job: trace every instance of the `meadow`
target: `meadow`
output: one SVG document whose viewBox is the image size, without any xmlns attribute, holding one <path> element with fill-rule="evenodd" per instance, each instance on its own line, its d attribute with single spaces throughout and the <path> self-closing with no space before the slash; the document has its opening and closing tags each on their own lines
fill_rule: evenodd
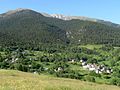
<svg viewBox="0 0 120 90">
<path fill-rule="evenodd" d="M 78 80 L 71 79 L 59 78 L 48 75 L 41 75 L 29 73 L 13 70 L 2 70 L 4 69 L 0 70 L 0 90 L 120 90 L 120 88 L 116 86 L 101 84 L 97 84 L 89 82 L 86 82 Z"/>
</svg>

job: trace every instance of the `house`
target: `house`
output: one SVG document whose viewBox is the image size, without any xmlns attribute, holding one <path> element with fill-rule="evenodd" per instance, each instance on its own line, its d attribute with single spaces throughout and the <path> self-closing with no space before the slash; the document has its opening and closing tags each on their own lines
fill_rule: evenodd
<svg viewBox="0 0 120 90">
<path fill-rule="evenodd" d="M 114 71 L 111 69 L 107 69 L 106 72 L 108 74 L 112 73 Z"/>
<path fill-rule="evenodd" d="M 34 71 L 36 72 L 32 72 L 35 74 L 37 74 L 37 71 Z"/>
<path fill-rule="evenodd" d="M 63 68 L 62 67 L 58 67 L 57 71 L 63 71 Z"/>
<path fill-rule="evenodd" d="M 93 71 L 97 69 L 97 66 L 94 64 L 88 64 L 88 69 L 91 71 Z"/>
<path fill-rule="evenodd" d="M 87 64 L 88 63 L 82 62 L 82 66 L 86 66 Z"/>
<path fill-rule="evenodd" d="M 81 59 L 80 61 L 82 65 L 82 66 L 84 69 L 88 69 L 90 71 L 94 71 L 98 74 L 105 73 L 109 74 L 113 72 L 114 71 L 110 68 L 104 66 L 106 65 L 98 65 L 94 63 L 92 65 L 91 63 L 87 64 L 87 59 L 83 60 L 85 59 Z"/>
<path fill-rule="evenodd" d="M 88 69 L 90 70 L 88 71 L 92 71 L 97 70 L 93 67 Z"/>
<path fill-rule="evenodd" d="M 88 69 L 88 66 L 86 65 L 83 66 L 84 69 Z"/>
<path fill-rule="evenodd" d="M 74 63 L 75 61 L 75 59 L 72 59 L 71 62 Z"/>
<path fill-rule="evenodd" d="M 16 61 L 20 58 L 16 58 L 15 61 Z"/>
<path fill-rule="evenodd" d="M 106 70 L 106 73 L 110 74 L 112 72 L 110 70 Z"/>
<path fill-rule="evenodd" d="M 5 61 L 8 61 L 8 58 L 6 58 Z"/>
<path fill-rule="evenodd" d="M 17 58 L 13 57 L 11 62 L 13 63 L 17 61 L 19 58 Z"/>
<path fill-rule="evenodd" d="M 55 72 L 58 72 L 56 71 L 58 70 L 54 69 Z"/>
<path fill-rule="evenodd" d="M 80 62 L 82 63 L 83 62 L 87 62 L 87 59 L 81 59 Z"/>
<path fill-rule="evenodd" d="M 101 70 L 103 73 L 105 71 L 105 67 L 102 67 Z"/>
<path fill-rule="evenodd" d="M 44 70 L 48 70 L 48 68 L 44 68 Z"/>
<path fill-rule="evenodd" d="M 28 67 L 32 67 L 32 65 L 28 65 Z"/>
<path fill-rule="evenodd" d="M 55 72 L 63 71 L 63 68 L 61 67 L 56 68 L 58 69 L 54 69 Z"/>
<path fill-rule="evenodd" d="M 95 70 L 95 71 L 97 74 L 101 74 L 102 72 L 98 69 Z"/>
<path fill-rule="evenodd" d="M 80 61 L 81 63 L 84 62 L 82 59 Z"/>
</svg>

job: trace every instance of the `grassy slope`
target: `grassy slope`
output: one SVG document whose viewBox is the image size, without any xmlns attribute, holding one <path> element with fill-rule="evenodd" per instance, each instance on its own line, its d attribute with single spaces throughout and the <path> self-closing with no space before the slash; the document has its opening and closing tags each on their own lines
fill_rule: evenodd
<svg viewBox="0 0 120 90">
<path fill-rule="evenodd" d="M 41 75 L 37 75 L 29 73 L 22 72 L 18 71 L 8 70 L 0 70 L 0 90 L 120 90 L 120 88 L 115 86 L 106 85 L 102 85 L 86 82 L 77 80 L 67 79 L 61 78 L 57 78 L 50 76 Z"/>
</svg>

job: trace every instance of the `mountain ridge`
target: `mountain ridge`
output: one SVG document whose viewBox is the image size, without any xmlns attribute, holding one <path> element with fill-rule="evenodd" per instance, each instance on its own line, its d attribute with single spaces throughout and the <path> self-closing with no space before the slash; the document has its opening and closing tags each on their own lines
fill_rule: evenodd
<svg viewBox="0 0 120 90">
<path fill-rule="evenodd" d="M 53 14 L 41 13 L 43 15 L 47 17 L 51 17 L 56 18 L 63 20 L 71 20 L 75 19 L 87 21 L 97 22 L 111 26 L 112 25 L 116 27 L 120 27 L 120 25 L 115 23 L 110 22 L 112 21 L 107 21 L 99 19 L 92 18 L 84 16 L 68 16 L 60 14 Z"/>
<path fill-rule="evenodd" d="M 110 21 L 106 21 L 101 19 L 92 18 L 84 16 L 70 16 L 66 15 L 68 16 L 61 14 L 50 14 L 42 12 L 40 12 L 34 11 L 46 17 L 57 18 L 57 19 L 66 20 L 71 20 L 75 19 L 87 21 L 97 22 L 111 26 L 120 27 L 120 24 L 114 23 Z M 28 10 L 29 11 L 33 11 L 35 10 L 24 8 L 17 8 L 19 9 L 11 10 L 7 11 L 6 13 L 0 14 L 0 17 L 4 17 L 18 12 Z"/>
</svg>

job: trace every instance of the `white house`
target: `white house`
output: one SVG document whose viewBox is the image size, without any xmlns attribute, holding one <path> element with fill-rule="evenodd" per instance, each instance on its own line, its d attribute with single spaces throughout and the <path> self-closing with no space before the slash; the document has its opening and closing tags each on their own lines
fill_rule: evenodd
<svg viewBox="0 0 120 90">
<path fill-rule="evenodd" d="M 88 64 L 86 62 L 82 62 L 82 66 L 84 66 Z"/>
<path fill-rule="evenodd" d="M 72 59 L 71 62 L 74 63 L 75 61 L 75 59 Z"/>
<path fill-rule="evenodd" d="M 97 70 L 93 67 L 88 69 L 90 70 L 91 71 Z"/>
<path fill-rule="evenodd" d="M 86 69 L 88 69 L 90 71 L 94 71 L 99 74 L 103 73 L 104 72 L 109 74 L 113 72 L 113 71 L 110 67 L 109 70 L 107 66 L 106 68 L 104 65 L 98 65 L 94 63 L 95 64 L 87 64 L 87 62 L 83 60 L 80 60 L 81 63 L 83 68 Z"/>
<path fill-rule="evenodd" d="M 37 71 L 34 71 L 36 72 L 32 72 L 35 74 L 37 74 Z"/>
<path fill-rule="evenodd" d="M 58 67 L 57 69 L 58 73 L 59 71 L 63 71 L 63 68 L 62 67 Z"/>
<path fill-rule="evenodd" d="M 97 74 L 101 74 L 102 72 L 98 69 L 95 70 L 95 71 Z"/>
<path fill-rule="evenodd" d="M 83 66 L 84 69 L 88 69 L 88 66 L 86 65 Z"/>
</svg>

